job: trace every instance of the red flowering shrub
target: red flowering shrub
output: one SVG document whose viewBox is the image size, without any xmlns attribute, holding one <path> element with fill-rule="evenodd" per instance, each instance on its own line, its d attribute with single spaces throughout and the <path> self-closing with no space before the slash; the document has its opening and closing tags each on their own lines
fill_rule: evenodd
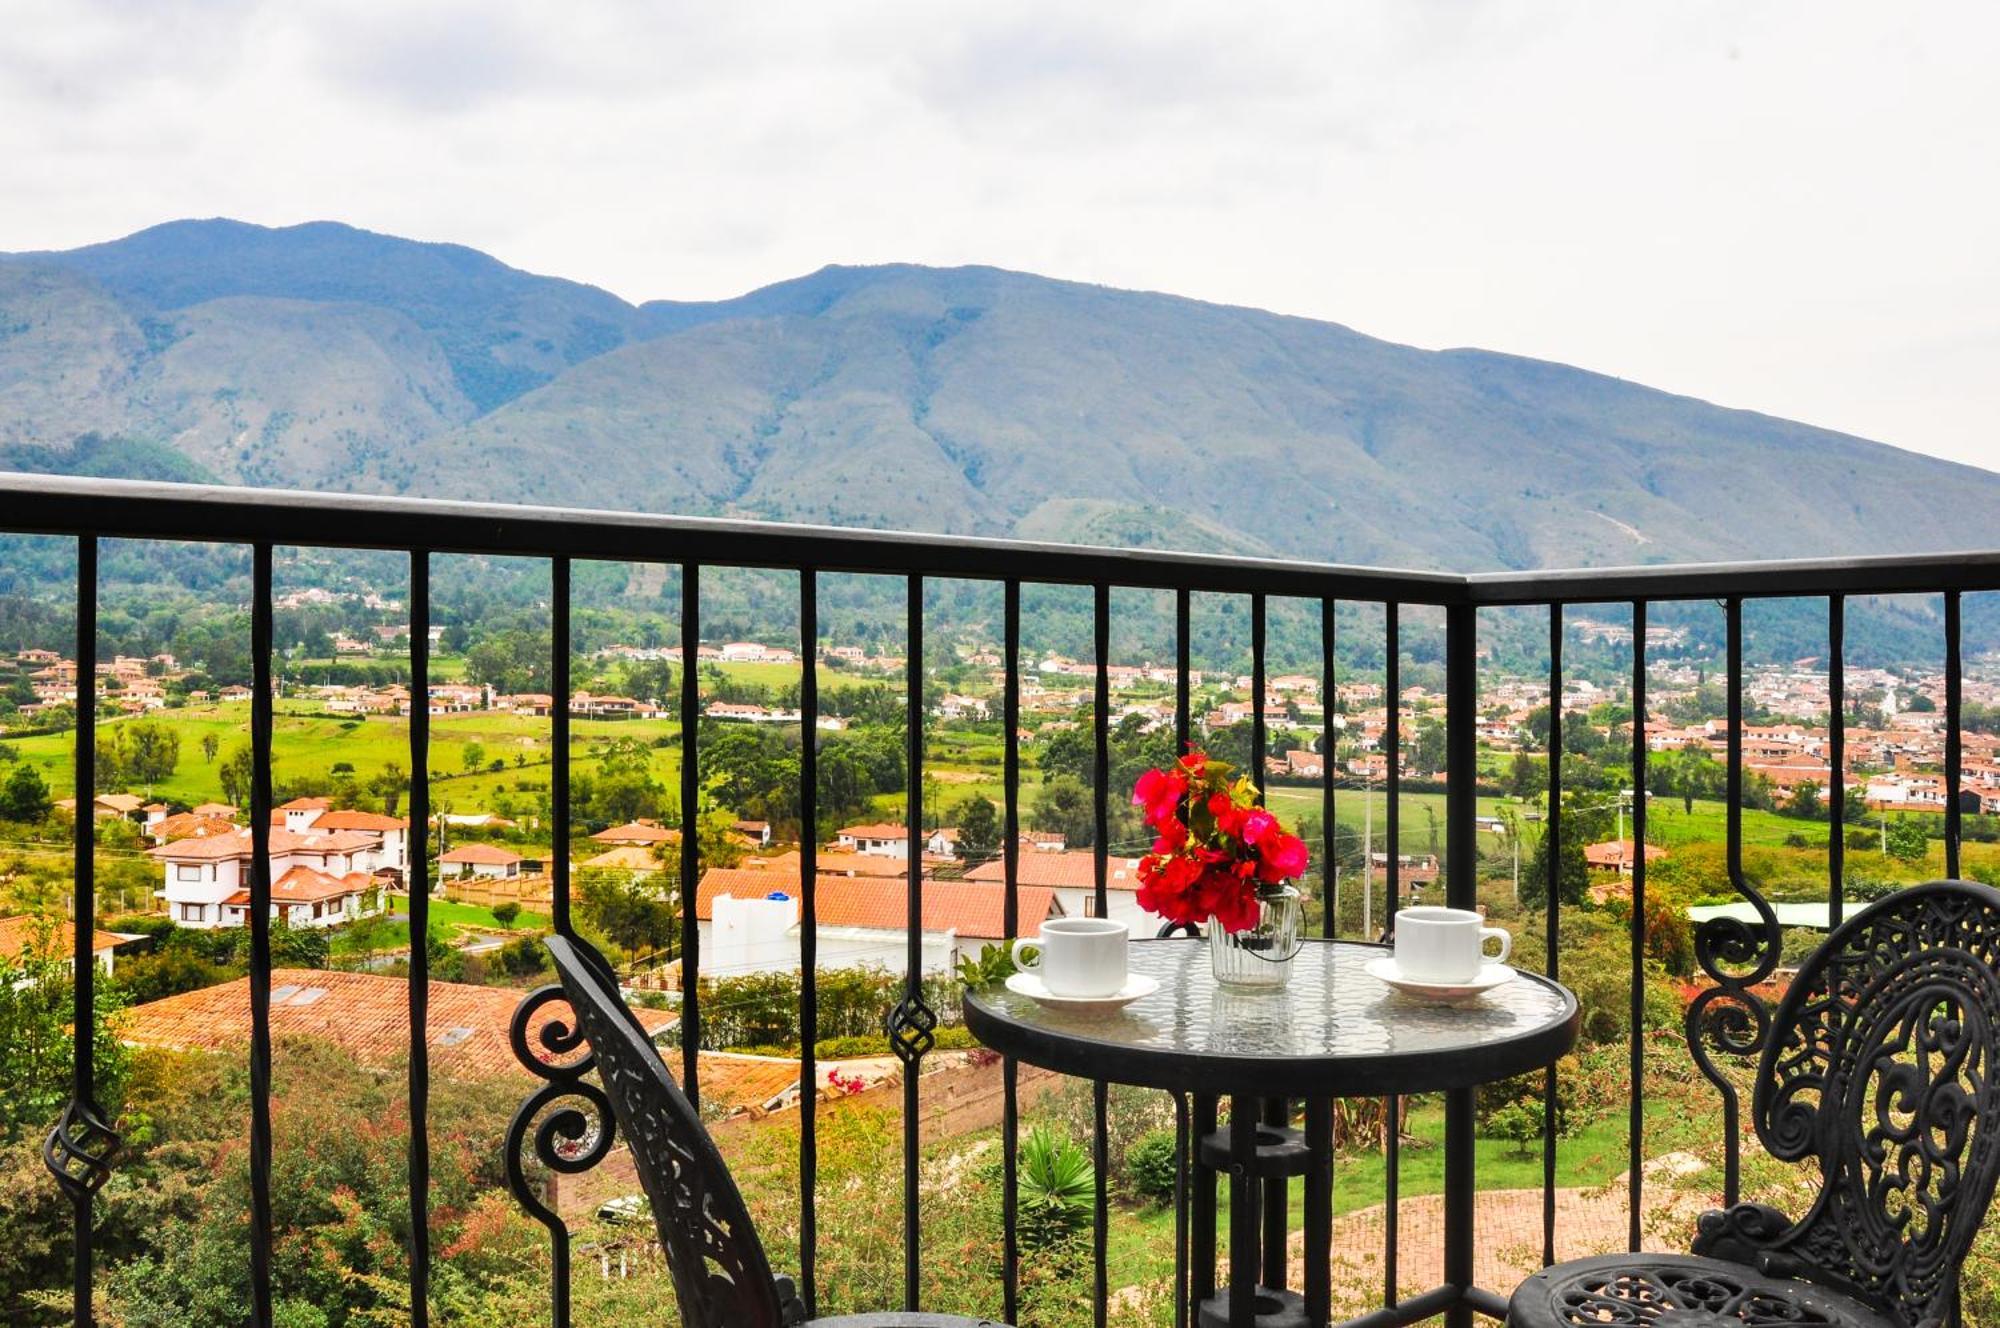
<svg viewBox="0 0 2000 1328">
<path fill-rule="evenodd" d="M 1201 923 L 1212 917 L 1228 932 L 1255 926 L 1259 916 L 1257 894 L 1260 888 L 1279 885 L 1301 875 L 1308 867 L 1309 853 L 1303 841 L 1285 830 L 1272 813 L 1258 804 L 1258 793 L 1247 777 L 1193 748 L 1170 768 L 1147 770 L 1134 785 L 1133 801 L 1157 836 L 1151 853 L 1139 861 L 1140 906 L 1173 923 Z"/>
</svg>

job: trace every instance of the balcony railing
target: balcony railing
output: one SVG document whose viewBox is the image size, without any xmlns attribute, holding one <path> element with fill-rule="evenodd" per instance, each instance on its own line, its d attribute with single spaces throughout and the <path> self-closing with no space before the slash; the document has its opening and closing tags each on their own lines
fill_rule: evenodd
<svg viewBox="0 0 2000 1328">
<path fill-rule="evenodd" d="M 1566 607 L 1625 603 L 1633 618 L 1629 687 L 1635 716 L 1646 714 L 1648 605 L 1673 600 L 1720 600 L 1727 625 L 1727 880 L 1760 921 L 1710 924 L 1697 942 L 1702 981 L 1686 1015 L 1688 1047 L 1723 1097 L 1724 1186 L 1732 1203 L 1740 1183 L 1740 1118 L 1726 1057 L 1753 1049 L 1764 1027 L 1752 992 L 1779 964 L 1778 920 L 1743 871 L 1744 602 L 1773 596 L 1824 600 L 1833 714 L 1845 713 L 1841 665 L 1848 595 L 1943 594 L 1945 663 L 1944 872 L 1959 874 L 1962 784 L 1960 606 L 1963 593 L 2000 588 L 2000 554 L 1825 560 L 1717 566 L 1461 575 L 624 514 L 29 477 L 0 479 L 0 528 L 76 542 L 76 649 L 85 697 L 97 642 L 99 542 L 109 539 L 238 543 L 251 548 L 251 677 L 273 677 L 273 548 L 297 546 L 390 550 L 407 555 L 410 622 L 409 823 L 428 825 L 431 556 L 447 553 L 546 558 L 551 654 L 553 927 L 572 929 L 569 803 L 572 561 L 641 561 L 680 568 L 680 801 L 686 817 L 702 804 L 699 679 L 692 646 L 701 639 L 703 573 L 718 568 L 772 568 L 798 576 L 802 826 L 817 825 L 819 579 L 832 573 L 901 578 L 906 598 L 908 675 L 914 690 L 926 675 L 925 582 L 940 578 L 998 581 L 1003 599 L 1005 931 L 1020 934 L 1022 586 L 1047 583 L 1084 588 L 1091 597 L 1094 641 L 1095 909 L 1108 910 L 1109 752 L 1112 591 L 1136 588 L 1173 596 L 1176 741 L 1190 740 L 1190 603 L 1196 593 L 1248 599 L 1253 701 L 1265 697 L 1268 602 L 1281 596 L 1317 604 L 1322 628 L 1322 866 L 1336 860 L 1336 603 L 1381 605 L 1389 753 L 1400 752 L 1400 618 L 1412 605 L 1442 612 L 1447 695 L 1445 899 L 1458 907 L 1477 903 L 1478 622 L 1481 610 L 1534 605 L 1548 610 L 1549 696 L 1563 695 Z M 272 929 L 269 861 L 274 711 L 271 687 L 255 686 L 252 704 L 250 942 L 249 1323 L 272 1323 Z M 71 1106 L 50 1139 L 46 1159 L 74 1207 L 74 1323 L 93 1323 L 93 1195 L 116 1166 L 117 1125 L 98 1104 L 89 1038 L 76 1038 Z M 408 990 L 409 1321 L 421 1328 L 433 1318 L 427 947 L 412 943 Z M 1647 862 L 1638 852 L 1630 865 L 1628 1244 L 1640 1246 L 1645 1199 Z M 907 722 L 907 981 L 901 1002 L 884 1014 L 892 1034 L 935 1018 L 924 997 L 921 910 L 926 746 L 921 723 Z M 928 1258 L 920 1189 L 923 1037 L 891 1038 L 902 1062 L 902 1301 L 918 1309 Z M 1444 1105 L 1445 1283 L 1474 1287 L 1473 1097 L 1453 1092 Z M 1011 1322 L 1021 1317 L 1019 1074 L 1011 1061 L 1002 1066 L 1003 1259 L 987 1307 Z M 698 835 L 682 834 L 680 1069 L 688 1096 L 701 1100 L 702 956 L 691 885 L 701 877 Z M 802 1093 L 797 1164 L 797 1271 L 805 1302 L 821 1311 L 818 1104 Z M 801 1086 L 815 1085 L 817 847 L 810 831 L 801 837 Z M 1426 1317 L 1437 1301 L 1399 1302 L 1398 1127 L 1388 1128 L 1380 1325 Z M 1106 1095 L 1094 1097 L 1097 1161 L 1091 1240 L 1095 1322 L 1115 1320 L 1107 1268 Z M 1844 909 L 1844 725 L 1831 731 L 1827 892 L 1835 923 Z M 1541 1257 L 1558 1252 L 1557 1081 L 1550 1071 L 1543 1104 Z M 1380 918 L 1402 897 L 1397 758 L 1385 767 L 1387 857 Z M 569 1323 L 570 1234 L 560 1216 L 538 1209 L 552 1242 L 551 1322 Z M 74 918 L 98 916 L 91 815 L 75 817 Z M 96 709 L 81 703 L 76 710 L 75 805 L 88 809 L 95 795 Z M 1563 706 L 1551 706 L 1546 837 L 1563 842 Z M 74 1027 L 91 1028 L 95 978 L 89 926 L 75 927 Z M 1548 972 L 1561 979 L 1562 904 L 1550 888 L 1543 923 Z M 559 1094 L 524 1107 L 513 1141 L 528 1150 Z M 1645 725 L 1633 724 L 1630 757 L 1632 788 L 1649 787 Z M 1252 705 L 1251 769 L 1264 780 L 1267 726 L 1262 703 Z M 425 935 L 431 906 L 425 889 L 409 893 L 411 937 Z M 426 835 L 411 835 L 410 880 L 426 880 Z M 1456 1302 L 1454 1323 L 1499 1303 L 1488 1295 Z M 1185 1190 L 1189 1104 L 1175 1101 Z M 1632 841 L 1647 842 L 1644 796 L 1632 805 Z M 1330 1257 L 1324 1226 L 1306 1259 Z M 1328 937 L 1339 924 L 1330 906 L 1320 911 Z"/>
</svg>

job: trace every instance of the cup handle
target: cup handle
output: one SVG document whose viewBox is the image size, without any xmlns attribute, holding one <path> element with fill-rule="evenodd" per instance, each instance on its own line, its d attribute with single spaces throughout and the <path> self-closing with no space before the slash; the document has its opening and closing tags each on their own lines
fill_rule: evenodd
<svg viewBox="0 0 2000 1328">
<path fill-rule="evenodd" d="M 1505 963 L 1511 952 L 1512 937 L 1510 932 L 1500 928 L 1482 927 L 1480 931 L 1482 958 L 1484 962 Z M 1484 952 L 1484 946 L 1487 939 L 1497 937 L 1500 942 L 1500 949 L 1497 955 L 1487 956 Z"/>
<path fill-rule="evenodd" d="M 1017 939 L 1013 944 L 1011 953 L 1015 967 L 1021 972 L 1033 972 L 1040 968 L 1043 955 L 1043 948 L 1039 937 Z M 1031 950 L 1034 957 L 1032 963 L 1024 956 L 1024 952 Z"/>
</svg>

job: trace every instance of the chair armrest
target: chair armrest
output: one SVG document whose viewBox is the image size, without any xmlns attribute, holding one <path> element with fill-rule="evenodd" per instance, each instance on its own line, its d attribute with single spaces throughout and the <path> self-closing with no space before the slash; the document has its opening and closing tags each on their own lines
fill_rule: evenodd
<svg viewBox="0 0 2000 1328">
<path fill-rule="evenodd" d="M 804 1325 L 807 1321 L 806 1307 L 799 1295 L 795 1279 L 788 1275 L 780 1274 L 774 1276 L 773 1281 L 780 1312 L 780 1322 L 783 1328 L 791 1328 L 795 1325 Z"/>
<path fill-rule="evenodd" d="M 1712 1210 L 1701 1215 L 1691 1249 L 1693 1254 L 1752 1267 L 1760 1267 L 1765 1249 L 1792 1226 L 1791 1220 L 1779 1210 L 1765 1205 L 1741 1203 L 1726 1210 Z"/>
</svg>

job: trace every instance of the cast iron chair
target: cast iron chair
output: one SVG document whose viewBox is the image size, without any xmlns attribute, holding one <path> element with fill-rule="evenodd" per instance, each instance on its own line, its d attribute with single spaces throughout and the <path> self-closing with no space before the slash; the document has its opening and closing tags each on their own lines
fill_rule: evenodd
<svg viewBox="0 0 2000 1328">
<path fill-rule="evenodd" d="M 695 1110 L 679 1089 L 647 1035 L 619 997 L 615 976 L 603 957 L 582 941 L 552 935 L 545 940 L 564 990 L 590 1047 L 616 1122 L 631 1151 L 669 1264 L 683 1321 L 690 1328 L 786 1328 L 807 1323 L 805 1308 L 790 1277 L 774 1276 L 738 1189 Z M 811 1328 L 1006 1328 L 993 1321 L 932 1314 L 881 1313 L 813 1319 Z"/>
<path fill-rule="evenodd" d="M 1558 1264 L 1528 1279 L 1511 1298 L 1508 1321 L 1519 1328 L 1580 1328 L 1611 1324 L 1666 1328 L 1723 1328 L 1727 1325 L 1867 1325 L 1885 1328 L 1958 1328 L 1958 1270 L 1989 1208 L 2000 1159 L 2000 891 L 1962 881 L 1937 881 L 1899 891 L 1853 916 L 1805 963 L 1776 1009 L 1761 1055 L 1753 1096 L 1754 1126 L 1765 1149 L 1777 1159 L 1817 1164 L 1823 1185 L 1810 1211 L 1796 1223 L 1771 1207 L 1745 1203 L 1701 1217 L 1691 1256 L 1620 1254 Z"/>
</svg>

